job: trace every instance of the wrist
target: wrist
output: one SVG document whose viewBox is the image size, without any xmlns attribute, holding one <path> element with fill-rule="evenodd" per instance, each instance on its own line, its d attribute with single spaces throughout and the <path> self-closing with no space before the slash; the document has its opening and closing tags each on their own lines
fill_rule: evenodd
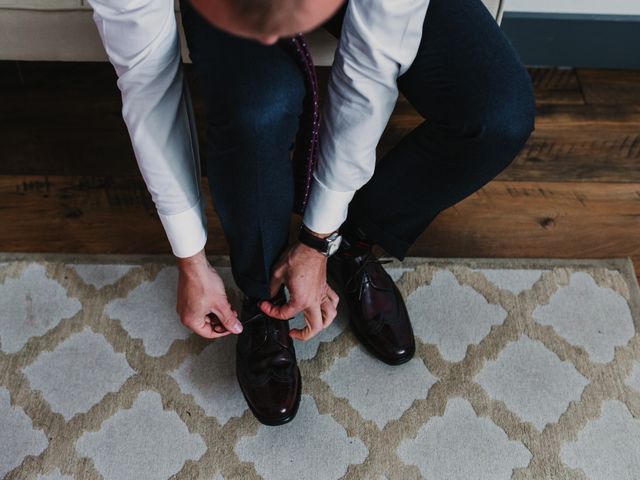
<svg viewBox="0 0 640 480">
<path fill-rule="evenodd" d="M 298 239 L 301 243 L 314 250 L 321 255 L 327 257 L 333 255 L 339 247 L 342 238 L 338 230 L 331 232 L 315 232 L 302 223 L 298 235 Z"/>
<path fill-rule="evenodd" d="M 307 245 L 299 240 L 297 240 L 297 244 L 300 249 L 301 249 L 301 253 L 303 253 L 312 257 L 326 260 L 328 257 L 316 249 Z"/>
<path fill-rule="evenodd" d="M 207 260 L 204 248 L 190 257 L 176 257 L 177 264 L 180 269 L 187 269 L 199 267 L 208 265 L 208 260 Z"/>
<path fill-rule="evenodd" d="M 300 226 L 310 233 L 315 236 L 323 239 L 328 237 L 332 234 L 338 230 L 335 230 L 331 232 L 326 233 L 322 233 L 316 232 L 312 230 L 303 223 Z"/>
</svg>

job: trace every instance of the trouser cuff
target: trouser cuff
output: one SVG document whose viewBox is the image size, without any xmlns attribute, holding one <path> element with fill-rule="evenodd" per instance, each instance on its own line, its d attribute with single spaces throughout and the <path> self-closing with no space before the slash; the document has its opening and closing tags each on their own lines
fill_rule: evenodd
<svg viewBox="0 0 640 480">
<path fill-rule="evenodd" d="M 401 261 L 405 258 L 407 251 L 411 247 L 411 243 L 392 234 L 383 229 L 365 216 L 360 216 L 357 221 L 357 225 L 365 234 L 368 239 L 382 247 L 386 252 Z"/>
<path fill-rule="evenodd" d="M 245 295 L 262 300 L 268 300 L 271 298 L 269 285 L 258 282 L 255 280 L 245 276 L 239 275 L 233 275 L 233 276 L 237 286 Z"/>
</svg>

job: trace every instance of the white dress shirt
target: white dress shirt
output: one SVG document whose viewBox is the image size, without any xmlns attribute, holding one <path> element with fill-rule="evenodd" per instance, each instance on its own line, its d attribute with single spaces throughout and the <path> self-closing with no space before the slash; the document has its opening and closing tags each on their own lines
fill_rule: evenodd
<svg viewBox="0 0 640 480">
<path fill-rule="evenodd" d="M 94 11 L 93 17 L 107 54 L 116 72 L 123 105 L 122 114 L 130 136 L 138 166 L 156 207 L 174 255 L 182 258 L 194 255 L 204 247 L 207 238 L 206 201 L 202 193 L 198 144 L 190 96 L 183 72 L 173 0 L 88 0 Z M 336 230 L 346 218 L 348 205 L 356 191 L 370 179 L 374 172 L 376 147 L 394 107 L 398 94 L 396 78 L 408 69 L 416 55 L 422 35 L 422 28 L 429 0 L 349 0 L 330 78 L 320 126 L 318 164 L 313 176 L 311 191 L 302 221 L 313 231 L 327 233 Z"/>
</svg>

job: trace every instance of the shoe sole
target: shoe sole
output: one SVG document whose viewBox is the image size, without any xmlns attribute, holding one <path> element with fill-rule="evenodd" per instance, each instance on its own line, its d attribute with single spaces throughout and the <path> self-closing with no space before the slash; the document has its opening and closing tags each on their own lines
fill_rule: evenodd
<svg viewBox="0 0 640 480">
<path fill-rule="evenodd" d="M 241 385 L 238 373 L 236 371 L 236 377 L 243 396 L 250 410 L 256 419 L 262 424 L 270 426 L 277 426 L 285 424 L 291 421 L 296 416 L 301 398 L 301 392 L 302 380 L 299 368 L 296 364 L 297 375 L 299 380 L 296 395 L 296 401 L 292 410 L 284 417 L 277 419 L 270 419 L 262 418 L 259 413 L 255 410 L 244 391 Z"/>
</svg>

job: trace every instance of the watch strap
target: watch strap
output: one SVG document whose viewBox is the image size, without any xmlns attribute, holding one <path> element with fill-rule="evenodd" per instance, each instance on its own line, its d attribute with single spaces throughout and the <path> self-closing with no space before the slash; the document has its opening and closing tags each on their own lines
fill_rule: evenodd
<svg viewBox="0 0 640 480">
<path fill-rule="evenodd" d="M 323 253 L 326 253 L 328 249 L 329 243 L 327 240 L 318 237 L 309 232 L 309 230 L 302 225 L 299 232 L 298 238 L 300 242 L 317 250 Z"/>
</svg>

